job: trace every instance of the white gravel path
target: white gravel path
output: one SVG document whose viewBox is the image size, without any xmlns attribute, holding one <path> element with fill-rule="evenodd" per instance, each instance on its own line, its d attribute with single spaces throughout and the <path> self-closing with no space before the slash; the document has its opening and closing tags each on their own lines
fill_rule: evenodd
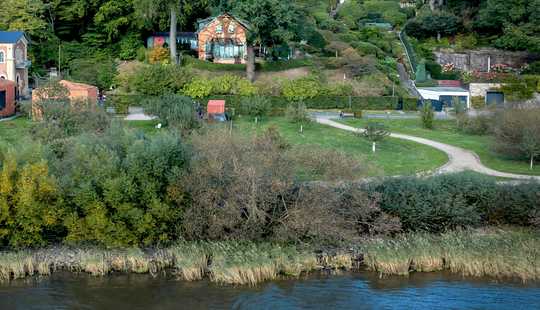
<svg viewBox="0 0 540 310">
<path fill-rule="evenodd" d="M 540 176 L 532 176 L 502 172 L 491 169 L 482 164 L 477 154 L 472 151 L 427 139 L 414 136 L 394 133 L 393 132 L 390 136 L 395 138 L 407 140 L 430 146 L 446 153 L 449 159 L 449 161 L 443 166 L 437 169 L 436 173 L 449 173 L 465 171 L 473 171 L 490 176 L 526 180 L 536 180 L 540 181 Z M 353 132 L 363 132 L 363 129 L 356 128 L 336 122 L 326 117 L 315 117 L 316 121 L 321 124 L 327 125 L 336 128 Z"/>
</svg>

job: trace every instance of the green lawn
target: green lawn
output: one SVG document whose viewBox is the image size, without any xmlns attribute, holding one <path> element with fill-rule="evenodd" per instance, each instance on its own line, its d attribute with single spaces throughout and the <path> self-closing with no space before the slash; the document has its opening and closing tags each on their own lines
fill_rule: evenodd
<svg viewBox="0 0 540 310">
<path fill-rule="evenodd" d="M 12 144 L 24 137 L 29 135 L 29 130 L 31 126 L 31 121 L 24 117 L 20 117 L 13 120 L 7 121 L 0 121 L 0 143 L 5 142 Z"/>
<path fill-rule="evenodd" d="M 156 131 L 159 130 L 154 127 L 160 122 L 156 120 L 152 120 L 148 121 L 144 120 L 142 121 L 124 121 L 124 124 L 129 128 L 138 130 L 142 131 L 146 133 L 153 133 L 158 132 Z"/>
<path fill-rule="evenodd" d="M 256 124 L 249 118 L 235 120 L 235 129 L 245 132 L 259 132 L 270 126 L 276 126 L 285 139 L 291 144 L 304 145 L 340 150 L 370 164 L 373 168 L 369 174 L 373 176 L 378 175 L 408 175 L 437 168 L 445 164 L 448 159 L 446 154 L 435 149 L 412 142 L 392 138 L 388 138 L 378 144 L 378 149 L 376 153 L 372 154 L 370 142 L 349 132 L 314 123 L 308 124 L 303 133 L 299 132 L 300 126 L 289 122 L 283 118 L 270 118 Z"/>
<path fill-rule="evenodd" d="M 455 121 L 451 120 L 444 121 L 440 120 L 435 121 L 435 128 L 431 130 L 423 128 L 419 119 L 409 119 L 405 120 L 372 120 L 383 123 L 393 132 L 407 134 L 425 138 L 464 148 L 475 152 L 480 158 L 483 164 L 490 168 L 505 172 L 532 175 L 540 175 L 540 165 L 538 165 L 532 170 L 529 169 L 528 162 L 512 160 L 504 157 L 492 151 L 492 146 L 494 142 L 491 136 L 468 135 L 457 131 Z M 364 127 L 368 120 L 364 119 L 348 119 L 340 122 L 355 127 Z"/>
</svg>

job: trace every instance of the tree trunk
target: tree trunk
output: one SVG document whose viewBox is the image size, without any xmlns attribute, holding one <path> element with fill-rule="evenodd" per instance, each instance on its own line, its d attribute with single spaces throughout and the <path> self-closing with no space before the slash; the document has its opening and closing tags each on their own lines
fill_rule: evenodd
<svg viewBox="0 0 540 310">
<path fill-rule="evenodd" d="M 534 155 L 531 155 L 530 164 L 530 170 L 533 170 L 534 159 Z"/>
<path fill-rule="evenodd" d="M 247 51 L 247 57 L 246 70 L 247 78 L 250 82 L 254 82 L 255 78 L 255 57 L 254 50 L 253 46 L 249 45 L 248 44 Z"/>
<path fill-rule="evenodd" d="M 178 64 L 177 53 L 177 8 L 175 7 L 171 7 L 170 12 L 170 38 L 169 42 L 171 61 L 172 64 Z"/>
</svg>

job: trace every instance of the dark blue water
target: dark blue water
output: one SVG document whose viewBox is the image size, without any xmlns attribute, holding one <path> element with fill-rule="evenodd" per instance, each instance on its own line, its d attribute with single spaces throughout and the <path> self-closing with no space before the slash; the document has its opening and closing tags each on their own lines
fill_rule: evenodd
<svg viewBox="0 0 540 310">
<path fill-rule="evenodd" d="M 416 274 L 409 277 L 393 277 L 380 279 L 375 273 L 357 273 L 338 276 L 319 275 L 297 280 L 284 280 L 268 283 L 255 287 L 244 287 L 222 286 L 206 282 L 184 282 L 160 277 L 156 278 L 143 275 L 122 275 L 100 278 L 96 278 L 85 275 L 58 274 L 51 277 L 28 279 L 0 285 L 0 309 L 205 309 L 513 309 L 540 309 L 540 284 L 524 284 L 517 282 L 501 282 L 490 279 L 475 279 L 440 273 Z"/>
</svg>

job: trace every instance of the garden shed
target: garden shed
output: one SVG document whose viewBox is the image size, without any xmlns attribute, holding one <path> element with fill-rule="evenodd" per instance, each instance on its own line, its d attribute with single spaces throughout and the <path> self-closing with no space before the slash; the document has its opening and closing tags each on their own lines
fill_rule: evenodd
<svg viewBox="0 0 540 310">
<path fill-rule="evenodd" d="M 225 112 L 225 100 L 209 100 L 208 102 L 207 109 L 207 113 L 208 115 L 215 114 L 224 114 Z"/>
<path fill-rule="evenodd" d="M 4 79 L 0 79 L 0 118 L 9 117 L 15 114 L 16 103 L 15 98 L 16 82 L 10 81 Z"/>
</svg>

